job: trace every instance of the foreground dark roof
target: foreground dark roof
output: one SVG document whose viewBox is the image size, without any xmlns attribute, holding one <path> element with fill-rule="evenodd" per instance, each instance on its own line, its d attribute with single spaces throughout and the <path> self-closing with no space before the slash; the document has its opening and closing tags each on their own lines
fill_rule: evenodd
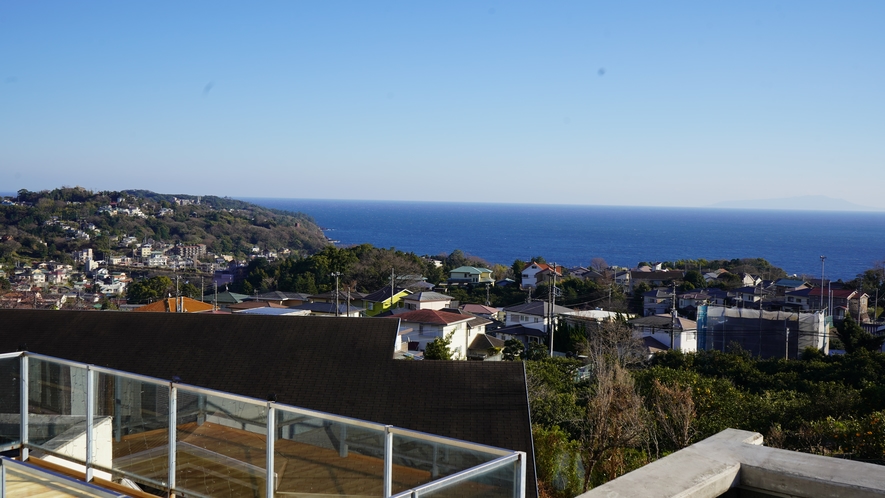
<svg viewBox="0 0 885 498">
<path fill-rule="evenodd" d="M 197 314 L 19 310 L 0 310 L 0 352 L 23 350 L 123 370 L 164 379 L 180 376 L 182 383 L 263 399 L 273 392 L 278 402 L 528 453 L 527 495 L 536 496 L 531 430 L 524 368 L 521 362 L 424 361 L 394 361 L 393 352 L 399 321 L 364 318 L 289 317 Z"/>
</svg>

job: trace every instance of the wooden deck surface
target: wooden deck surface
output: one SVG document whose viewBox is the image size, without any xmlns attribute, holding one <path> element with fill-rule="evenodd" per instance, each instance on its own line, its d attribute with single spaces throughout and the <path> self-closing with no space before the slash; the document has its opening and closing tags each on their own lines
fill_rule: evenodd
<svg viewBox="0 0 885 498">
<path fill-rule="evenodd" d="M 194 423 L 179 425 L 178 430 L 176 487 L 208 496 L 216 497 L 264 497 L 266 460 L 265 435 L 207 422 L 200 425 Z M 383 492 L 383 459 L 351 453 L 344 458 L 335 450 L 280 438 L 275 444 L 274 470 L 277 475 L 277 494 L 281 496 L 381 496 Z M 128 472 L 162 482 L 167 481 L 167 430 L 156 430 L 127 436 L 114 446 L 115 467 Z M 405 490 L 431 481 L 430 472 L 394 465 L 394 491 Z"/>
</svg>

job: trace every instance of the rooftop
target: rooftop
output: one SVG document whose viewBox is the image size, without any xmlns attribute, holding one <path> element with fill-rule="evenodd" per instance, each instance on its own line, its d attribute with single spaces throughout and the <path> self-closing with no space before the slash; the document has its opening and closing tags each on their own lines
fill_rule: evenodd
<svg viewBox="0 0 885 498">
<path fill-rule="evenodd" d="M 180 378 L 186 384 L 264 400 L 272 392 L 279 403 L 448 437 L 527 453 L 528 496 L 536 496 L 530 421 L 524 367 L 520 362 L 422 362 L 393 360 L 392 353 L 399 325 L 396 319 L 301 317 L 159 313 L 15 310 L 0 310 L 0 351 L 23 350 L 162 379 Z M 488 424 L 488 417 L 492 412 L 499 423 Z"/>
<path fill-rule="evenodd" d="M 426 489 L 455 491 L 464 496 L 525 496 L 525 454 L 281 404 L 269 396 L 267 401 L 26 352 L 0 354 L 0 371 L 4 377 L 3 418 L 19 424 L 3 423 L 0 433 L 4 451 L 19 449 L 24 465 L 2 460 L 3 469 L 26 474 L 23 478 L 0 480 L 0 486 L 16 485 L 16 496 L 33 496 L 34 488 L 56 482 L 72 486 L 58 474 L 69 475 L 121 494 L 145 497 L 144 490 L 155 494 L 212 497 L 269 496 L 388 496 Z M 125 476 L 134 487 L 128 490 L 110 480 Z M 98 490 L 71 496 L 107 496 Z M 0 495 L 11 496 L 12 489 L 0 489 Z M 20 378 L 17 372 L 28 372 L 27 379 Z"/>
</svg>

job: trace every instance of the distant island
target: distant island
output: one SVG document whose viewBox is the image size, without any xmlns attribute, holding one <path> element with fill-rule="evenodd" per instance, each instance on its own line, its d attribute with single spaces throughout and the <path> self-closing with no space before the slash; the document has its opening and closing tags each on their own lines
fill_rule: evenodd
<svg viewBox="0 0 885 498">
<path fill-rule="evenodd" d="M 715 208 L 740 209 L 781 210 L 803 210 L 808 211 L 812 210 L 827 211 L 884 211 L 881 209 L 857 204 L 841 199 L 833 198 L 821 195 L 808 195 L 785 198 L 750 200 L 740 200 L 722 201 L 708 206 Z"/>
</svg>

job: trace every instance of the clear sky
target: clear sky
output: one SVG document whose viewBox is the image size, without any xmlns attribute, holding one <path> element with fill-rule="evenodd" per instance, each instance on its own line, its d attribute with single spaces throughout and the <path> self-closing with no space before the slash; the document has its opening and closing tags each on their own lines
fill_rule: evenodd
<svg viewBox="0 0 885 498">
<path fill-rule="evenodd" d="M 0 191 L 33 190 L 79 185 L 95 190 L 141 188 L 160 192 L 259 197 L 328 198 L 679 206 L 707 205 L 726 200 L 824 195 L 885 209 L 885 1 L 631 2 L 552 2 L 480 1 L 92 2 L 83 0 L 51 2 L 0 1 Z"/>
</svg>

